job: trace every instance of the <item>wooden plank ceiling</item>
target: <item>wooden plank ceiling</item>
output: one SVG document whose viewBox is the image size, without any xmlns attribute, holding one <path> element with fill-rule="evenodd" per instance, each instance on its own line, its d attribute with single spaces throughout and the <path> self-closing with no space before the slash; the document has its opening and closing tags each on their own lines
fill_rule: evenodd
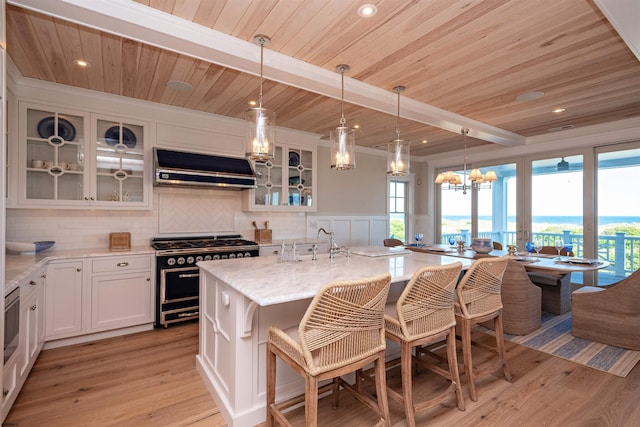
<svg viewBox="0 0 640 427">
<path fill-rule="evenodd" d="M 348 0 L 135 0 L 142 5 L 250 42 L 257 33 L 271 36 L 269 49 L 333 72 L 338 64 L 350 64 L 349 77 L 389 91 L 400 84 L 407 87 L 403 97 L 433 106 L 527 137 L 549 133 L 549 129 L 565 126 L 580 127 L 640 116 L 640 63 L 591 0 L 427 0 L 374 0 L 379 10 L 373 18 L 360 18 L 355 11 L 364 1 Z M 7 50 L 22 76 L 232 117 L 241 117 L 250 100 L 257 100 L 259 77 L 34 11 L 11 5 L 7 6 Z M 263 105 L 278 113 L 277 125 L 327 135 L 339 123 L 340 100 L 301 88 L 265 80 Z M 345 112 L 348 126 L 359 125 L 356 137 L 357 145 L 381 149 L 395 136 L 396 115 L 346 103 Z M 400 120 L 401 137 L 412 141 L 412 155 L 421 157 L 462 148 L 461 135 L 405 118 Z M 168 80 L 187 81 L 194 89 L 186 93 L 167 87 Z M 529 91 L 543 91 L 544 98 L 520 103 L 515 97 Z M 490 144 L 473 137 L 468 143 L 469 147 Z M 82 69 L 72 62 L 83 58 L 92 64 Z M 557 115 L 550 111 L 558 106 L 567 110 Z"/>
</svg>

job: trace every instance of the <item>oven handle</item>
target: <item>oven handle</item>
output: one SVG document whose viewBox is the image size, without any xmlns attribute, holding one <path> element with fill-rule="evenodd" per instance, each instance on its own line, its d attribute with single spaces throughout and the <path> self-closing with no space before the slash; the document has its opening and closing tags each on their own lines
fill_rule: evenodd
<svg viewBox="0 0 640 427">
<path fill-rule="evenodd" d="M 191 312 L 179 313 L 178 316 L 180 318 L 191 317 L 198 316 L 199 315 L 199 311 L 194 311 L 196 312 Z"/>
<path fill-rule="evenodd" d="M 184 273 L 177 276 L 180 278 L 190 278 L 199 277 L 199 273 L 194 273 L 188 274 Z"/>
</svg>

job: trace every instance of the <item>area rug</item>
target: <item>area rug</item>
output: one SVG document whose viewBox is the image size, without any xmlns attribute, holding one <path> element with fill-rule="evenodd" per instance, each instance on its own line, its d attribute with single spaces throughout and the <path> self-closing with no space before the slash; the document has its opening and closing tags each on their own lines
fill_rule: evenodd
<svg viewBox="0 0 640 427">
<path fill-rule="evenodd" d="M 505 339 L 515 343 L 606 372 L 621 377 L 626 377 L 640 359 L 640 351 L 629 350 L 587 340 L 582 338 L 574 337 L 571 333 L 571 312 L 560 315 L 555 315 L 543 312 L 541 328 L 529 334 L 521 336 L 505 334 Z M 494 334 L 492 330 L 480 327 L 483 332 Z"/>
</svg>

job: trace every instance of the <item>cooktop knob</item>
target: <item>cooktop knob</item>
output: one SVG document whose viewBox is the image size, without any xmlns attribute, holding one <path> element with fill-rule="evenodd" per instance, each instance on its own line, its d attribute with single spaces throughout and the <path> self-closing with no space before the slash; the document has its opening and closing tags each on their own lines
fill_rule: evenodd
<svg viewBox="0 0 640 427">
<path fill-rule="evenodd" d="M 180 257 L 177 259 L 177 263 L 180 265 L 183 265 L 185 263 L 185 259 L 184 257 Z"/>
<path fill-rule="evenodd" d="M 236 255 L 232 253 L 233 254 L 229 254 L 229 259 L 233 259 L 237 256 Z"/>
<path fill-rule="evenodd" d="M 203 256 L 197 256 L 196 258 L 196 262 L 204 261 L 203 260 Z"/>
<path fill-rule="evenodd" d="M 243 254 L 241 253 L 239 253 L 235 256 L 238 258 L 242 258 L 243 256 Z"/>
<path fill-rule="evenodd" d="M 251 253 L 250 252 L 246 252 L 244 255 L 244 257 L 251 257 Z"/>
<path fill-rule="evenodd" d="M 192 256 L 189 256 L 187 259 L 187 263 L 189 264 L 193 264 L 195 260 L 196 259 Z"/>
<path fill-rule="evenodd" d="M 205 261 L 211 260 L 212 259 L 211 255 L 206 255 L 204 258 Z"/>
<path fill-rule="evenodd" d="M 170 258 L 167 260 L 167 264 L 170 266 L 172 266 L 176 264 L 176 262 L 175 258 Z"/>
</svg>

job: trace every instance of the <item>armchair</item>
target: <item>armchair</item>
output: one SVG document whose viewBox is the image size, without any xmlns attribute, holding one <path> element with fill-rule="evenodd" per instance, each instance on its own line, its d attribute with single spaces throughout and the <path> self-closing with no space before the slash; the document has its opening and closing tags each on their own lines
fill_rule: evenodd
<svg viewBox="0 0 640 427">
<path fill-rule="evenodd" d="M 616 283 L 608 286 L 596 287 L 586 286 L 578 289 L 572 293 L 572 332 L 574 336 L 619 347 L 635 350 L 640 350 L 640 270 L 636 270 L 631 275 Z"/>
</svg>

